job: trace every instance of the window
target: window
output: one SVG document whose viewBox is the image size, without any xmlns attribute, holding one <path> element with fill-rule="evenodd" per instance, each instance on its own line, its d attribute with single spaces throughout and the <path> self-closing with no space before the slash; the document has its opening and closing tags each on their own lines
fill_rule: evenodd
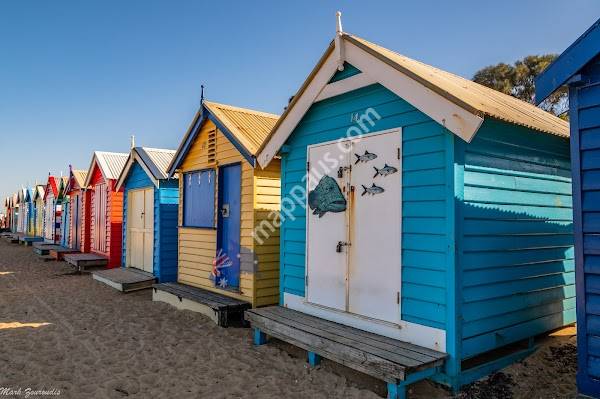
<svg viewBox="0 0 600 399">
<path fill-rule="evenodd" d="M 215 171 L 210 169 L 200 171 L 184 173 L 183 178 L 183 226 L 188 227 L 205 227 L 210 228 L 214 227 L 215 188 Z"/>
</svg>

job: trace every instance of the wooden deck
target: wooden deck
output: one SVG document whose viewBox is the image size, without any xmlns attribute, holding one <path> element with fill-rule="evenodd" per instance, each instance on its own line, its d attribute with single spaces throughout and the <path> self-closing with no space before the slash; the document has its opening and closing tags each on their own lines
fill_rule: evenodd
<svg viewBox="0 0 600 399">
<path fill-rule="evenodd" d="M 151 274 L 140 270 L 129 268 L 113 268 L 115 269 L 100 270 L 92 272 L 93 279 L 108 285 L 122 292 L 129 292 L 144 289 L 151 288 L 156 281 L 156 278 Z"/>
<path fill-rule="evenodd" d="M 54 244 L 45 244 L 47 245 L 38 246 L 34 246 L 33 249 L 34 253 L 41 257 L 45 257 L 47 256 L 52 260 L 56 260 L 55 258 L 51 257 L 50 256 L 50 251 L 62 248 L 61 246 Z"/>
<path fill-rule="evenodd" d="M 10 243 L 19 243 L 20 238 L 25 235 L 21 234 L 23 233 L 11 233 L 2 236 L 5 240 L 6 241 Z"/>
<path fill-rule="evenodd" d="M 243 317 L 244 311 L 251 308 L 251 304 L 247 302 L 232 298 L 225 295 L 179 283 L 163 283 L 153 285 L 153 300 L 165 302 L 170 304 L 180 309 L 185 309 L 195 311 L 206 315 L 222 327 L 226 327 L 236 322 L 243 323 Z"/>
<path fill-rule="evenodd" d="M 421 379 L 431 377 L 439 372 L 447 355 L 437 351 L 333 322 L 280 306 L 273 306 L 245 311 L 245 317 L 255 329 L 255 344 L 265 344 L 267 335 L 284 341 L 308 351 L 309 362 L 314 366 L 323 357 L 384 381 L 388 383 L 389 397 L 404 398 L 406 385 Z"/>
<path fill-rule="evenodd" d="M 87 268 L 96 267 L 105 267 L 108 263 L 108 257 L 102 255 L 91 253 L 69 253 L 64 255 L 63 259 L 67 262 L 75 267 L 78 271 L 82 271 Z"/>
<path fill-rule="evenodd" d="M 32 246 L 33 243 L 38 242 L 42 242 L 43 240 L 43 238 L 42 237 L 34 236 L 22 236 L 24 237 L 20 237 L 20 242 L 24 245 L 28 246 Z"/>
<path fill-rule="evenodd" d="M 59 261 L 64 259 L 64 255 L 66 254 L 75 253 L 79 253 L 79 250 L 74 249 L 62 246 L 56 246 L 49 249 L 49 256 L 50 256 L 55 260 Z"/>
<path fill-rule="evenodd" d="M 37 254 L 37 255 L 44 256 L 49 254 L 49 252 L 50 248 L 56 246 L 56 244 L 43 242 L 35 242 L 32 244 L 33 248 L 33 252 Z"/>
</svg>

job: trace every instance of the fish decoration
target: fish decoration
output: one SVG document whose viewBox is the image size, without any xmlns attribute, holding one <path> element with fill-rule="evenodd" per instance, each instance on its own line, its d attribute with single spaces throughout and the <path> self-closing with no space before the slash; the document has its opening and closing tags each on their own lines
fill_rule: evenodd
<svg viewBox="0 0 600 399">
<path fill-rule="evenodd" d="M 376 154 L 368 152 L 366 149 L 364 155 L 354 154 L 357 158 L 355 164 L 357 164 L 360 162 L 361 162 L 365 163 L 375 159 L 377 156 Z"/>
<path fill-rule="evenodd" d="M 383 193 L 385 191 L 384 188 L 378 186 L 373 183 L 371 187 L 367 187 L 364 185 L 362 185 L 362 186 L 364 190 L 361 196 L 363 196 L 367 194 L 374 195 Z"/>
<path fill-rule="evenodd" d="M 376 172 L 374 176 L 373 175 L 374 178 L 378 176 L 378 175 L 384 177 L 397 172 L 399 170 L 398 169 L 392 166 L 390 166 L 386 163 L 383 167 L 379 169 L 375 166 L 374 168 Z"/>
<path fill-rule="evenodd" d="M 308 193 L 308 204 L 311 210 L 313 210 L 313 215 L 318 215 L 320 219 L 325 213 L 330 212 L 336 213 L 345 211 L 347 203 L 345 198 L 336 180 L 329 176 L 323 176 L 316 187 Z"/>
</svg>

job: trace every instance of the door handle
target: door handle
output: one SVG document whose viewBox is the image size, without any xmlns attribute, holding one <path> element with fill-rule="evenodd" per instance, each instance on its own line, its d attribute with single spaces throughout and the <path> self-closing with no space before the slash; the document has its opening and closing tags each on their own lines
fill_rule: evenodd
<svg viewBox="0 0 600 399">
<path fill-rule="evenodd" d="M 336 251 L 337 253 L 341 253 L 344 246 L 348 246 L 352 245 L 348 242 L 345 242 L 339 241 L 336 246 Z"/>
<path fill-rule="evenodd" d="M 222 217 L 229 217 L 230 213 L 230 209 L 229 204 L 223 204 L 221 208 L 221 211 Z"/>
</svg>

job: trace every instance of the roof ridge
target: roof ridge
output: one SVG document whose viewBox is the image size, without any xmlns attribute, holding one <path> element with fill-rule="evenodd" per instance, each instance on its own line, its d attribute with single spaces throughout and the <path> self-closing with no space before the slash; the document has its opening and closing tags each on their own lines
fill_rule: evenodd
<svg viewBox="0 0 600 399">
<path fill-rule="evenodd" d="M 281 116 L 279 115 L 270 113 L 262 111 L 255 110 L 247 108 L 230 105 L 212 101 L 204 100 L 204 104 L 211 104 L 215 106 L 228 109 L 234 111 L 261 116 L 277 119 Z"/>
<path fill-rule="evenodd" d="M 170 149 L 166 149 L 150 147 L 138 147 L 136 148 L 140 148 L 144 150 L 156 151 L 169 152 L 176 152 L 176 150 Z"/>
</svg>

